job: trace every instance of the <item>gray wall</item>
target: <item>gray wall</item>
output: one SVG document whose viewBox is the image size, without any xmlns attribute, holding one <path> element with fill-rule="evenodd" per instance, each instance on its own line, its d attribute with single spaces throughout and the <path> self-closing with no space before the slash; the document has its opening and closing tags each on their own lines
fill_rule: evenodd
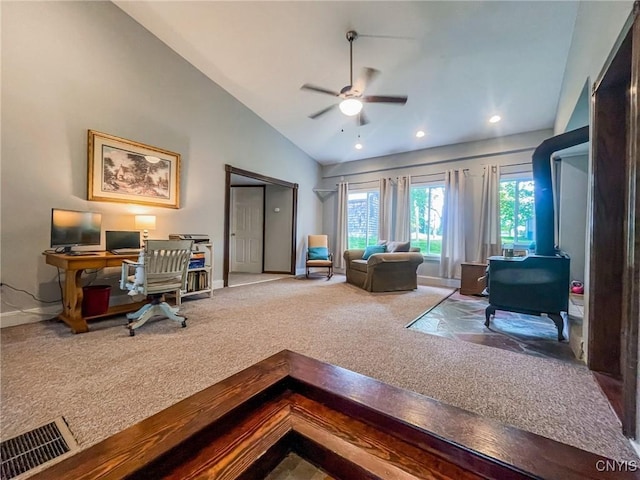
<svg viewBox="0 0 640 480">
<path fill-rule="evenodd" d="M 307 234 L 320 230 L 322 203 L 312 191 L 320 175 L 318 164 L 110 2 L 2 2 L 1 28 L 2 42 L 2 129 L 1 256 L 2 282 L 28 291 L 46 300 L 59 298 L 56 268 L 46 265 L 41 252 L 49 247 L 50 212 L 52 207 L 103 212 L 103 229 L 133 229 L 133 213 L 147 213 L 157 215 L 157 228 L 149 237 L 164 238 L 170 233 L 207 233 L 214 243 L 214 285 L 221 286 L 224 204 L 224 163 L 299 184 L 298 246 L 302 247 Z M 94 129 L 182 154 L 181 206 L 179 210 L 87 201 L 87 129 Z M 2 287 L 3 311 L 42 306 L 29 297 Z M 105 271 L 98 276 L 117 277 L 119 272 Z"/>
<path fill-rule="evenodd" d="M 531 169 L 531 157 L 534 150 L 542 141 L 554 134 L 550 129 L 492 139 L 446 146 L 352 162 L 332 165 L 323 167 L 323 188 L 335 188 L 336 183 L 340 181 L 350 182 L 350 190 L 362 188 L 377 188 L 379 178 L 384 176 L 393 178 L 400 175 L 411 175 L 413 183 L 426 180 L 444 180 L 443 171 L 450 169 L 468 169 L 466 181 L 467 193 L 466 215 L 469 225 L 467 240 L 467 261 L 474 261 L 476 253 L 474 246 L 478 236 L 483 165 L 490 164 L 501 165 L 504 174 L 521 172 L 530 175 Z M 337 214 L 337 194 L 324 197 L 323 232 L 331 235 L 331 244 L 335 245 L 335 229 Z M 426 258 L 425 262 L 417 269 L 420 276 L 439 277 L 439 259 Z"/>
<path fill-rule="evenodd" d="M 633 0 L 618 0 L 616 1 L 583 1 L 579 3 L 572 41 L 565 70 L 556 118 L 554 131 L 559 134 L 565 131 L 579 99 L 586 81 L 594 82 L 600 73 L 615 41 L 633 7 Z M 587 92 L 591 92 L 590 84 Z"/>
<path fill-rule="evenodd" d="M 264 252 L 264 269 L 267 271 L 282 272 L 286 272 L 290 271 L 291 259 L 291 238 L 290 234 L 292 227 L 293 197 L 293 189 L 277 185 L 266 185 L 265 190 L 265 219 Z M 279 210 L 277 213 L 275 209 Z"/>
</svg>

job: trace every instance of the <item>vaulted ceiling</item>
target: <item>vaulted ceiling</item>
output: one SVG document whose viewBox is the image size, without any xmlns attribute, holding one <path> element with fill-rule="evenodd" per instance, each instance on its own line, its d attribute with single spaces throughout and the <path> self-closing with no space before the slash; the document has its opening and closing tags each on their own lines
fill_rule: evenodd
<svg viewBox="0 0 640 480">
<path fill-rule="evenodd" d="M 487 1 L 365 2 L 343 1 L 257 2 L 185 1 L 115 1 L 119 7 L 310 156 L 324 165 L 553 127 L 578 6 L 576 1 Z M 349 43 L 344 35 L 352 29 L 360 35 L 353 43 L 354 78 L 364 66 L 380 70 L 380 75 L 366 87 L 366 95 L 408 95 L 406 105 L 367 103 L 363 108 L 370 123 L 360 127 L 356 117 L 347 117 L 336 108 L 313 120 L 308 116 L 338 102 L 340 98 L 299 89 L 305 82 L 337 92 L 349 83 Z M 499 123 L 487 122 L 494 113 L 503 117 Z M 423 130 L 426 136 L 416 139 L 417 130 Z M 364 146 L 360 151 L 353 147 L 358 141 Z"/>
</svg>

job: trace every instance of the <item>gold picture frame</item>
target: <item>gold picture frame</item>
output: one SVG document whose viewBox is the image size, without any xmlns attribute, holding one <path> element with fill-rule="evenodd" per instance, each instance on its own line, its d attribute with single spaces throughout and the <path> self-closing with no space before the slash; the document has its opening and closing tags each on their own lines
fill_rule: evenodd
<svg viewBox="0 0 640 480">
<path fill-rule="evenodd" d="M 179 208 L 180 192 L 180 154 L 126 139 L 88 129 L 88 200 L 139 204 L 172 208 Z"/>
</svg>

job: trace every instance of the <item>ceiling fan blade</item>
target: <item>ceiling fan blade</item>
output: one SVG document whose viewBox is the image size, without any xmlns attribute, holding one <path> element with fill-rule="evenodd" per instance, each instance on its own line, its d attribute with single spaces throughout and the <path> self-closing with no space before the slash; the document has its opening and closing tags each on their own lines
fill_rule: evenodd
<svg viewBox="0 0 640 480">
<path fill-rule="evenodd" d="M 358 116 L 358 122 L 359 126 L 363 126 L 369 123 L 368 119 L 363 110 L 362 109 Z"/>
<path fill-rule="evenodd" d="M 313 91 L 315 92 L 328 94 L 336 97 L 340 95 L 340 93 L 320 87 L 308 84 L 305 84 L 300 87 L 302 90 L 306 90 Z"/>
<path fill-rule="evenodd" d="M 360 75 L 355 81 L 351 89 L 351 91 L 359 95 L 363 94 L 369 84 L 378 76 L 380 72 L 373 68 L 368 67 L 364 67 L 361 71 Z"/>
<path fill-rule="evenodd" d="M 365 96 L 360 98 L 361 101 L 367 103 L 385 103 L 406 104 L 408 97 L 406 96 Z"/>
<path fill-rule="evenodd" d="M 416 40 L 416 37 L 407 36 L 391 35 L 366 34 L 357 33 L 359 37 L 379 38 L 390 39 L 411 40 Z"/>
<path fill-rule="evenodd" d="M 334 104 L 319 111 L 313 114 L 309 115 L 309 118 L 314 119 L 326 113 L 337 106 L 337 104 Z"/>
</svg>

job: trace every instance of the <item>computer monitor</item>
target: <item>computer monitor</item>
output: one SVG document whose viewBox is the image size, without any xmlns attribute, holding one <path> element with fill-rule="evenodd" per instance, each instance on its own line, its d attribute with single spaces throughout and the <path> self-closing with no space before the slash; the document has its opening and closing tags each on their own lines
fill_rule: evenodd
<svg viewBox="0 0 640 480">
<path fill-rule="evenodd" d="M 112 231 L 106 230 L 105 235 L 106 250 L 109 251 L 120 249 L 135 249 L 140 248 L 140 231 Z"/>
<path fill-rule="evenodd" d="M 89 246 L 100 245 L 101 235 L 101 214 L 93 212 L 77 211 L 53 208 L 51 218 L 51 247 L 62 253 L 66 253 L 70 252 L 73 246 Z"/>
</svg>

